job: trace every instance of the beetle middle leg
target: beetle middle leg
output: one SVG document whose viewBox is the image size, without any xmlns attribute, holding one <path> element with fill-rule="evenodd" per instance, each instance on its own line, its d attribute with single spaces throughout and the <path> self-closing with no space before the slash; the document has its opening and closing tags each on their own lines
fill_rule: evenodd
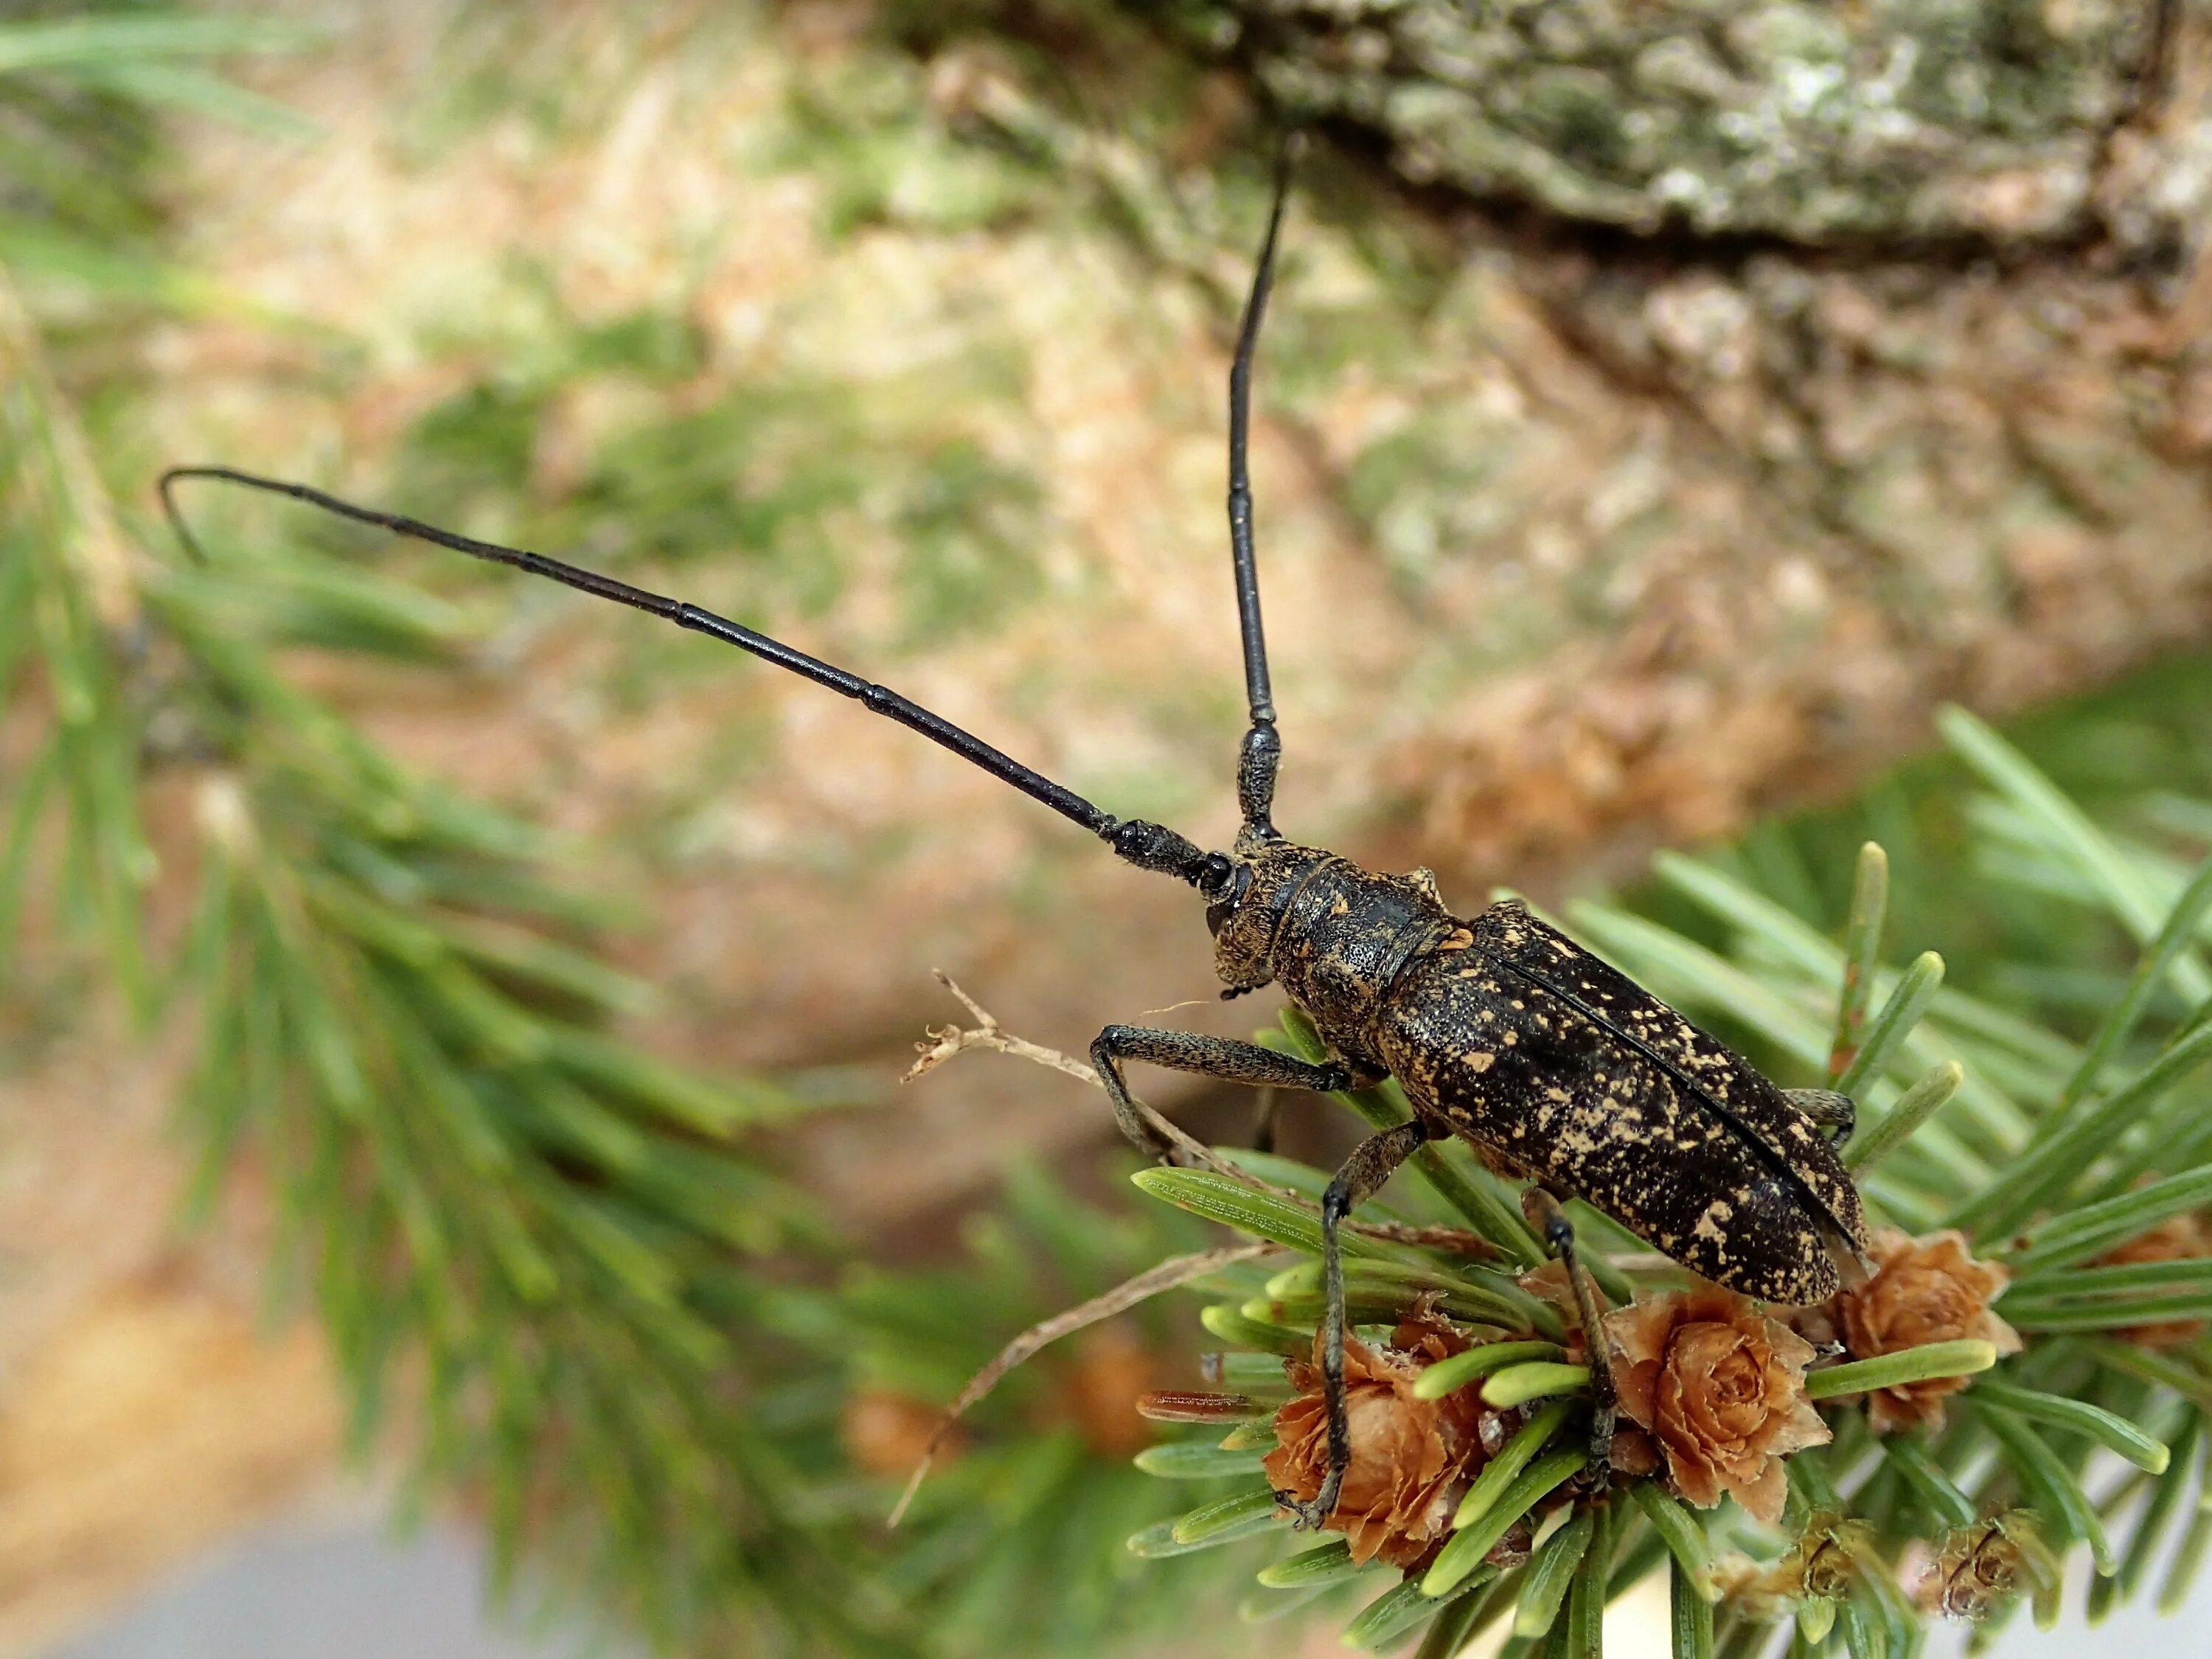
<svg viewBox="0 0 2212 1659">
<path fill-rule="evenodd" d="M 1325 1476 L 1314 1500 L 1304 1504 L 1279 1491 L 1275 1494 L 1278 1503 L 1292 1512 L 1300 1528 L 1320 1528 L 1336 1507 L 1352 1455 L 1344 1376 L 1346 1320 L 1340 1232 L 1340 1224 L 1358 1205 L 1381 1189 L 1395 1170 L 1439 1132 L 1418 1117 L 1374 1134 L 1355 1149 L 1328 1184 L 1321 1204 L 1325 1304 L 1321 1346 L 1328 1424 L 1328 1459 Z"/>
<path fill-rule="evenodd" d="M 1124 1134 L 1146 1154 L 1167 1161 L 1170 1151 L 1139 1114 L 1122 1073 L 1122 1061 L 1134 1060 L 1260 1088 L 1298 1088 L 1327 1094 L 1352 1087 L 1358 1080 L 1348 1067 L 1336 1061 L 1317 1066 L 1250 1042 L 1186 1032 L 1116 1024 L 1107 1026 L 1091 1045 L 1091 1056 Z"/>
<path fill-rule="evenodd" d="M 1610 1478 L 1610 1456 L 1617 1411 L 1617 1395 L 1608 1361 L 1600 1311 L 1588 1277 L 1580 1265 L 1575 1230 L 1557 1194 L 1534 1184 L 1523 1190 L 1522 1203 L 1528 1219 L 1565 1266 L 1583 1336 L 1593 1407 L 1589 1459 L 1583 1479 L 1601 1489 Z"/>
</svg>

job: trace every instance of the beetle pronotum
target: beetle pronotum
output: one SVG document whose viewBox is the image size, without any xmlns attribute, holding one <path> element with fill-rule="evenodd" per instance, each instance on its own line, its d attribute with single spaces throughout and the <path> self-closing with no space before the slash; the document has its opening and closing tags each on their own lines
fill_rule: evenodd
<svg viewBox="0 0 2212 1659">
<path fill-rule="evenodd" d="M 278 494 L 365 524 L 549 578 L 725 641 L 862 703 L 973 763 L 1103 839 L 1126 862 L 1187 882 L 1203 897 L 1225 997 L 1276 984 L 1314 1021 L 1329 1058 L 1315 1065 L 1250 1042 L 1120 1024 L 1102 1030 L 1090 1050 L 1123 1132 L 1151 1156 L 1171 1156 L 1129 1095 L 1123 1065 L 1134 1060 L 1261 1088 L 1289 1087 L 1328 1092 L 1398 1078 L 1415 1116 L 1362 1143 L 1328 1184 L 1322 1210 L 1327 1304 L 1321 1345 L 1329 1402 L 1329 1473 L 1313 1502 L 1283 1501 L 1310 1527 L 1334 1511 L 1351 1451 L 1343 1396 L 1344 1297 L 1338 1233 L 1341 1221 L 1425 1141 L 1459 1135 L 1499 1173 L 1528 1179 L 1530 1212 L 1565 1262 L 1585 1332 L 1595 1347 L 1596 1308 L 1558 1199 L 1581 1197 L 1677 1261 L 1729 1288 L 1772 1302 L 1814 1303 L 1838 1287 L 1838 1255 L 1856 1256 L 1866 1239 L 1858 1194 L 1826 1133 L 1848 1133 L 1852 1103 L 1823 1091 L 1786 1091 L 1620 973 L 1509 901 L 1466 920 L 1449 914 L 1428 872 L 1381 875 L 1339 855 L 1285 840 L 1271 820 L 1280 752 L 1260 608 L 1247 457 L 1250 369 L 1270 289 L 1288 179 L 1281 169 L 1230 374 L 1228 516 L 1249 717 L 1236 774 L 1243 825 L 1228 851 L 1207 851 L 1163 824 L 1120 818 L 907 698 L 724 617 L 567 563 L 345 501 L 312 487 L 212 465 L 173 468 L 159 480 L 161 501 L 182 541 L 193 545 L 173 495 L 176 483 L 204 478 Z M 1601 1478 L 1613 1414 L 1608 1373 L 1595 1357 L 1593 1435 Z"/>
</svg>

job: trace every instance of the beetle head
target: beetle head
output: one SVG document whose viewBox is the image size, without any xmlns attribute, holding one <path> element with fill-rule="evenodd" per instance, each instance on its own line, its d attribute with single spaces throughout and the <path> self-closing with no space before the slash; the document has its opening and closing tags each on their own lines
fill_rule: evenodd
<svg viewBox="0 0 2212 1659">
<path fill-rule="evenodd" d="M 1316 849 L 1300 847 L 1249 829 L 1240 834 L 1227 860 L 1227 871 L 1217 886 L 1208 889 L 1207 923 L 1215 938 L 1217 972 L 1231 997 L 1262 988 L 1273 980 L 1273 950 L 1288 902 L 1310 872 L 1330 855 Z"/>
</svg>

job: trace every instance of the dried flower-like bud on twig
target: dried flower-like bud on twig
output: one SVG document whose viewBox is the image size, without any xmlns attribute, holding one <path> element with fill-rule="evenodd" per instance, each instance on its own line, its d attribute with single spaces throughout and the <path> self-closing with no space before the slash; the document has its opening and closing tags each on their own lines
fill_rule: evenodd
<svg viewBox="0 0 2212 1659">
<path fill-rule="evenodd" d="M 1962 1233 L 1947 1230 L 1917 1241 L 1897 1228 L 1879 1230 L 1870 1250 L 1878 1268 L 1865 1282 L 1839 1291 L 1831 1305 L 1835 1324 L 1852 1359 L 1864 1359 L 1932 1343 L 1967 1339 L 1988 1340 L 2002 1356 L 2020 1351 L 2021 1337 L 1989 1308 L 2009 1279 L 2004 1267 L 1973 1259 Z M 1868 1399 L 1869 1422 L 1876 1433 L 1921 1424 L 1934 1431 L 1943 1423 L 1942 1397 L 1967 1387 L 1969 1377 L 1957 1375 L 1876 1390 Z"/>
<path fill-rule="evenodd" d="M 1872 1527 L 1829 1513 L 1814 1516 L 1790 1550 L 1771 1563 L 1761 1564 L 1737 1553 L 1723 1557 L 1714 1566 L 1714 1583 L 1723 1597 L 1747 1616 L 1763 1623 L 1784 1617 L 1805 1603 L 1843 1601 L 1862 1571 L 1861 1560 L 1875 1552 L 1876 1539 Z"/>
<path fill-rule="evenodd" d="M 1493 1445 L 1503 1443 L 1496 1410 L 1481 1405 L 1478 1389 L 1462 1389 L 1432 1401 L 1415 1398 L 1412 1385 L 1431 1364 L 1472 1346 L 1468 1338 L 1425 1308 L 1406 1316 L 1387 1346 L 1373 1347 L 1348 1336 L 1345 1346 L 1346 1401 L 1352 1453 L 1338 1504 L 1326 1524 L 1346 1535 L 1355 1561 L 1381 1560 L 1409 1571 L 1425 1563 L 1448 1536 L 1459 1501 Z M 1299 1395 L 1279 1408 L 1274 1421 L 1279 1445 L 1263 1462 L 1274 1488 L 1307 1502 L 1318 1495 L 1328 1465 L 1328 1418 L 1317 1346 L 1315 1362 L 1287 1361 L 1285 1370 Z"/>
<path fill-rule="evenodd" d="M 2027 1511 L 2014 1510 L 1951 1531 L 1917 1587 L 1917 1599 L 1925 1609 L 1955 1620 L 1980 1620 L 2008 1597 L 2026 1589 L 2040 1595 L 2057 1583 L 2057 1564 L 2033 1529 L 2032 1516 Z"/>
<path fill-rule="evenodd" d="M 1803 1391 L 1804 1370 L 1815 1355 L 1812 1346 L 1738 1294 L 1709 1285 L 1649 1298 L 1607 1316 L 1603 1322 L 1621 1410 L 1656 1440 L 1675 1489 L 1695 1506 L 1713 1507 L 1729 1492 L 1756 1517 L 1771 1522 L 1779 1516 L 1788 1492 L 1783 1457 L 1830 1439 L 1829 1431 Z"/>
<path fill-rule="evenodd" d="M 1845 1597 L 1862 1571 L 1861 1561 L 1873 1553 L 1876 1543 L 1874 1529 L 1865 1522 L 1845 1519 L 1832 1511 L 1814 1516 L 1792 1547 L 1768 1568 L 1768 1581 L 1777 1593 L 1794 1601 L 1817 1600 L 1838 1601 Z"/>
<path fill-rule="evenodd" d="M 2086 1264 L 2094 1267 L 2113 1267 L 2195 1260 L 2212 1255 L 2212 1230 L 2201 1214 L 2192 1213 L 2172 1217 L 2152 1229 Z M 2150 1348 L 2180 1347 L 2205 1334 L 2207 1323 L 2200 1320 L 2158 1321 L 2112 1330 L 2111 1337 Z"/>
</svg>

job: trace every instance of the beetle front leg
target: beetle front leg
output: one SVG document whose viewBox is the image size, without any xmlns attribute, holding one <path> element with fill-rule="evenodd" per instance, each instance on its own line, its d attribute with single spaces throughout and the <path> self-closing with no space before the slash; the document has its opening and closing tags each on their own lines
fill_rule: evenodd
<svg viewBox="0 0 2212 1659">
<path fill-rule="evenodd" d="M 1170 1149 L 1144 1120 L 1128 1091 L 1121 1062 L 1133 1060 L 1260 1088 L 1290 1087 L 1328 1094 L 1350 1087 L 1356 1080 L 1348 1067 L 1336 1062 L 1316 1066 L 1253 1043 L 1193 1033 L 1115 1024 L 1104 1029 L 1091 1046 L 1091 1056 L 1124 1134 L 1146 1154 L 1169 1162 Z"/>
<path fill-rule="evenodd" d="M 1522 1201 L 1525 1216 L 1565 1265 L 1583 1336 L 1593 1407 L 1589 1461 L 1583 1478 L 1600 1491 L 1610 1481 L 1612 1444 L 1617 1413 L 1617 1395 L 1607 1357 L 1598 1301 L 1578 1261 L 1575 1230 L 1558 1196 L 1540 1186 L 1524 1188 Z"/>
<path fill-rule="evenodd" d="M 1370 1137 L 1356 1149 L 1326 1188 L 1321 1208 L 1325 1299 L 1321 1347 L 1328 1423 L 1328 1466 L 1315 1501 L 1303 1504 L 1285 1492 L 1275 1496 L 1304 1528 L 1320 1528 L 1335 1509 L 1352 1455 L 1343 1376 L 1346 1319 L 1339 1225 L 1352 1211 L 1381 1188 L 1394 1171 L 1436 1133 L 1417 1118 Z M 1252 1043 L 1190 1033 L 1115 1025 L 1106 1028 L 1091 1046 L 1091 1059 L 1112 1102 L 1122 1132 L 1144 1152 L 1165 1159 L 1170 1151 L 1138 1112 L 1121 1072 L 1121 1061 L 1131 1059 L 1261 1088 L 1295 1087 L 1328 1094 L 1365 1082 L 1341 1062 L 1314 1065 Z"/>
<path fill-rule="evenodd" d="M 1340 1223 L 1361 1203 L 1381 1189 L 1392 1173 L 1436 1133 L 1418 1117 L 1373 1135 L 1355 1149 L 1327 1188 L 1321 1205 L 1325 1302 L 1321 1346 L 1328 1424 L 1328 1461 L 1324 1478 L 1313 1502 L 1302 1503 L 1283 1492 L 1275 1493 L 1278 1503 L 1292 1512 L 1298 1528 L 1319 1529 L 1335 1509 L 1352 1456 L 1344 1376 L 1346 1321 L 1340 1233 Z"/>
</svg>

